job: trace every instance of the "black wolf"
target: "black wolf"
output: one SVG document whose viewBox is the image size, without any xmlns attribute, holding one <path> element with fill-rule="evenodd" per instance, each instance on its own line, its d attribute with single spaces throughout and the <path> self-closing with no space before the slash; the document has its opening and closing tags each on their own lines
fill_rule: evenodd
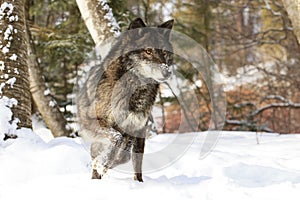
<svg viewBox="0 0 300 200">
<path fill-rule="evenodd" d="M 127 163 L 132 156 L 134 172 L 134 180 L 143 181 L 142 176 L 142 163 L 145 141 L 145 129 L 149 115 L 157 94 L 160 83 L 168 79 L 172 75 L 170 67 L 173 61 L 172 46 L 169 39 L 171 30 L 173 25 L 173 20 L 169 20 L 154 28 L 148 29 L 142 20 L 138 18 L 131 23 L 126 33 L 121 35 L 113 45 L 110 51 L 101 64 L 92 68 L 88 79 L 79 94 L 78 99 L 78 111 L 79 121 L 81 128 L 80 135 L 88 139 L 92 142 L 91 149 L 91 156 L 93 160 L 93 169 L 92 178 L 100 179 L 108 170 L 120 164 Z"/>
</svg>

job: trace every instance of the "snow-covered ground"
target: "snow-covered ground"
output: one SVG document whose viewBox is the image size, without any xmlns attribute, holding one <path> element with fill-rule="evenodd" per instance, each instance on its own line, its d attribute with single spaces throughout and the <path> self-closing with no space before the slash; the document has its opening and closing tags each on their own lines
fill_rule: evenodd
<svg viewBox="0 0 300 200">
<path fill-rule="evenodd" d="M 29 131 L 20 133 L 17 140 L 0 141 L 0 200 L 20 200 L 24 199 L 39 200 L 69 199 L 73 200 L 82 199 L 87 200 L 132 199 L 162 199 L 181 200 L 188 199 L 219 200 L 223 199 L 238 200 L 280 200 L 285 199 L 298 200 L 300 196 L 300 135 L 288 135 L 266 134 L 259 136 L 259 146 L 255 133 L 243 132 L 224 132 L 220 135 L 218 143 L 209 155 L 202 159 L 199 158 L 200 145 L 204 137 L 198 137 L 201 133 L 174 135 L 160 135 L 148 140 L 147 145 L 147 155 L 162 151 L 172 143 L 176 143 L 178 138 L 182 138 L 181 142 L 175 145 L 188 147 L 187 151 L 176 161 L 172 162 L 169 166 L 162 169 L 158 169 L 144 174 L 144 183 L 139 183 L 132 180 L 132 174 L 112 170 L 101 180 L 90 180 L 91 172 L 90 159 L 87 145 L 83 144 L 80 139 L 62 138 L 53 139 L 49 131 L 39 124 L 35 124 L 35 131 L 39 136 Z M 185 138 L 197 138 L 192 145 L 184 144 Z M 173 159 L 172 153 L 160 155 L 166 159 L 169 155 Z"/>
</svg>

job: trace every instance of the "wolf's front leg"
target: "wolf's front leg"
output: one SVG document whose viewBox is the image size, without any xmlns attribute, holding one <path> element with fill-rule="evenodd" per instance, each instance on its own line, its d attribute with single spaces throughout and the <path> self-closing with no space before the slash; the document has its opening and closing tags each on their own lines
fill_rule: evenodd
<svg viewBox="0 0 300 200">
<path fill-rule="evenodd" d="M 91 146 L 92 167 L 93 170 L 92 175 L 92 179 L 101 179 L 104 174 L 105 174 L 106 170 L 102 165 L 103 163 L 104 157 L 103 153 L 107 147 L 107 145 L 101 142 L 94 142 Z"/>
<path fill-rule="evenodd" d="M 91 147 L 91 155 L 93 162 L 92 166 L 93 168 L 92 179 L 101 179 L 103 176 L 107 171 L 109 169 L 114 165 L 115 161 L 116 158 L 119 152 L 120 146 L 124 143 L 122 134 L 117 132 L 114 132 L 109 139 L 109 141 L 103 142 L 94 142 Z"/>
<path fill-rule="evenodd" d="M 136 137 L 138 138 L 135 138 L 133 145 L 132 153 L 132 157 L 133 167 L 135 175 L 134 176 L 134 180 L 136 180 L 140 182 L 143 182 L 142 175 L 142 163 L 144 151 L 145 144 L 145 140 L 144 136 L 143 138 Z"/>
</svg>

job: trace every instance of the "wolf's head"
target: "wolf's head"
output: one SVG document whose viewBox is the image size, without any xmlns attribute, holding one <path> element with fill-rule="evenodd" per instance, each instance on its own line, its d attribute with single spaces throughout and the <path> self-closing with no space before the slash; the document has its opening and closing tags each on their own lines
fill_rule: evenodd
<svg viewBox="0 0 300 200">
<path fill-rule="evenodd" d="M 151 79 L 158 82 L 162 82 L 166 80 L 171 76 L 172 72 L 171 67 L 173 60 L 172 47 L 170 41 L 170 33 L 173 26 L 173 20 L 170 20 L 163 23 L 155 28 L 146 28 L 146 26 L 142 19 L 138 18 L 131 23 L 129 27 L 129 35 L 131 43 L 137 50 L 131 51 L 128 55 L 128 57 L 131 61 L 127 68 L 141 78 Z"/>
</svg>

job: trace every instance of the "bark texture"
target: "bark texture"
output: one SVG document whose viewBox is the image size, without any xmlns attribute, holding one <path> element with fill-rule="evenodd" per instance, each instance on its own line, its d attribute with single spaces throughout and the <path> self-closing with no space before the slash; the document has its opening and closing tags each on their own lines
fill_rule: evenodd
<svg viewBox="0 0 300 200">
<path fill-rule="evenodd" d="M 31 96 L 29 86 L 28 57 L 28 44 L 25 29 L 26 31 L 25 12 L 25 1 L 5 0 L 0 0 L 0 86 L 0 99 L 4 96 L 15 99 L 19 102 L 12 109 L 14 119 L 19 119 L 18 128 L 24 127 L 31 128 L 32 125 L 31 120 Z"/>
</svg>

